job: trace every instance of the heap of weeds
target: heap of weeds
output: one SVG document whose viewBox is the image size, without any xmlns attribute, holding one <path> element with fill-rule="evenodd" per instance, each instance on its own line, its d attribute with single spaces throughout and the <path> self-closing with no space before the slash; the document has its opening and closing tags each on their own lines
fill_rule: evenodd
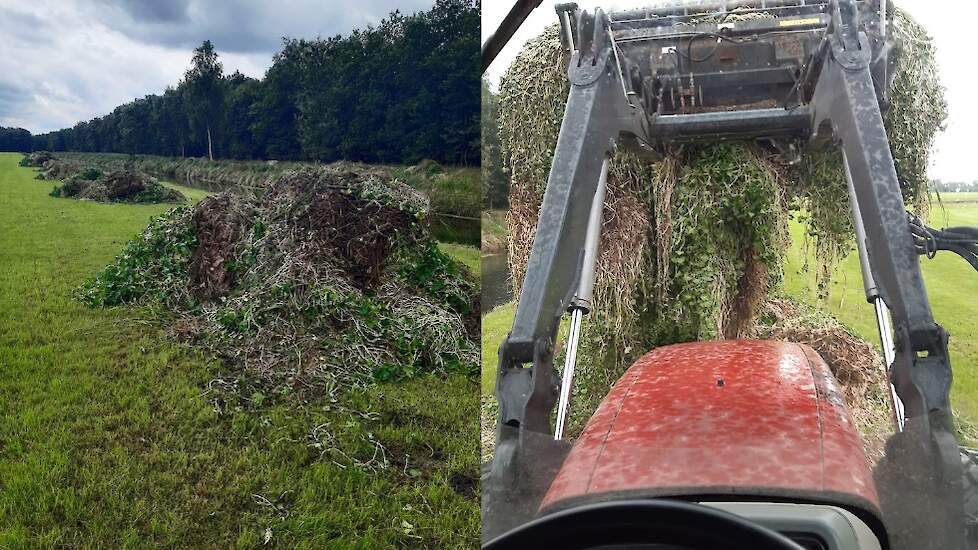
<svg viewBox="0 0 978 550">
<path fill-rule="evenodd" d="M 399 182 L 384 179 L 380 173 L 333 166 L 289 172 L 271 182 L 267 188 L 248 194 L 225 193 L 206 198 L 194 207 L 174 208 L 152 222 L 141 237 L 129 242 L 115 261 L 80 289 L 81 299 L 95 307 L 140 303 L 166 312 L 174 333 L 215 353 L 269 390 L 282 387 L 318 393 L 337 384 L 361 387 L 374 381 L 402 380 L 426 373 L 462 373 L 473 376 L 478 368 L 478 286 L 464 267 L 440 252 L 426 229 L 427 198 Z"/>
<path fill-rule="evenodd" d="M 61 185 L 55 185 L 50 194 L 54 197 L 73 198 L 106 202 L 151 203 L 180 203 L 186 200 L 183 194 L 176 190 L 164 186 L 155 179 L 142 172 L 126 170 L 119 170 L 104 174 L 96 167 L 85 167 L 66 177 Z"/>
</svg>

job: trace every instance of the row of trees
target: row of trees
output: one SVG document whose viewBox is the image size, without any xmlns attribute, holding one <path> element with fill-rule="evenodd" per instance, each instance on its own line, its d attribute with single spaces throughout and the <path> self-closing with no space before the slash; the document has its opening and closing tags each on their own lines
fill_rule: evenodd
<svg viewBox="0 0 978 550">
<path fill-rule="evenodd" d="M 947 182 L 937 179 L 939 180 L 931 180 L 930 185 L 931 189 L 940 192 L 978 192 L 978 181 L 966 182 Z"/>
<path fill-rule="evenodd" d="M 4 151 L 27 152 L 32 150 L 32 135 L 28 130 L 21 128 L 14 128 L 0 127 L 0 151 Z"/>
<path fill-rule="evenodd" d="M 498 109 L 497 99 L 489 87 L 487 82 L 483 80 L 481 86 L 481 163 L 483 194 L 483 206 L 488 210 L 508 207 L 509 177 L 503 159 L 501 140 L 499 134 Z"/>
<path fill-rule="evenodd" d="M 262 158 L 332 161 L 341 159 L 385 163 L 414 163 L 424 158 L 455 164 L 478 164 L 480 159 L 479 94 L 479 0 L 437 0 L 431 9 L 408 17 L 395 12 L 377 26 L 355 31 L 350 36 L 311 40 L 287 39 L 262 81 L 236 72 L 227 76 L 212 43 L 206 41 L 194 51 L 192 64 L 177 87 L 117 107 L 112 113 L 59 131 L 33 137 L 32 149 L 249 159 Z"/>
</svg>

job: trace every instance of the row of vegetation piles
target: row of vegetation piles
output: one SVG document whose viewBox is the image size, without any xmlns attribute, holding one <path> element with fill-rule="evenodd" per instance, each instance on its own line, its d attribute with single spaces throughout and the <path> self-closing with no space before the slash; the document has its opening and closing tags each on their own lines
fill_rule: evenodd
<svg viewBox="0 0 978 550">
<path fill-rule="evenodd" d="M 472 0 L 436 0 L 430 9 L 406 16 L 396 11 L 376 25 L 343 36 L 308 39 L 286 38 L 262 80 L 236 73 L 227 74 L 211 41 L 206 41 L 194 51 L 192 63 L 181 81 L 159 95 L 149 95 L 117 107 L 110 113 L 59 131 L 33 136 L 31 145 L 25 149 L 21 131 L 0 142 L 0 150 L 29 150 L 109 152 L 171 156 L 207 156 L 211 158 L 304 160 L 413 164 L 427 157 L 448 164 L 479 165 L 479 2 Z"/>
<path fill-rule="evenodd" d="M 311 165 L 297 162 L 220 160 L 212 161 L 205 158 L 188 158 L 102 153 L 58 153 L 56 158 L 49 153 L 39 152 L 26 157 L 23 164 L 42 167 L 41 178 L 62 179 L 79 171 L 83 167 L 91 167 L 106 173 L 119 170 L 134 170 L 146 173 L 158 179 L 209 191 L 242 190 L 253 194 L 269 181 L 289 171 Z M 479 190 L 481 183 L 478 169 L 444 166 L 430 159 L 425 159 L 415 165 L 404 167 L 393 167 L 389 170 L 393 176 L 429 197 L 430 207 L 427 219 L 432 235 L 438 240 L 471 245 L 479 245 Z M 358 164 L 341 161 L 333 164 L 359 169 Z"/>
<path fill-rule="evenodd" d="M 41 180 L 62 180 L 61 184 L 55 184 L 50 194 L 54 197 L 83 199 L 104 202 L 156 203 L 172 202 L 177 203 L 185 202 L 186 197 L 177 190 L 165 186 L 144 171 L 135 169 L 131 166 L 102 165 L 58 158 L 47 152 L 33 152 L 25 155 L 20 162 L 20 166 L 41 168 L 36 177 Z"/>
<path fill-rule="evenodd" d="M 75 153 L 59 153 L 42 164 L 42 174 L 49 179 L 62 179 L 64 172 L 79 166 L 92 167 L 104 172 L 120 170 L 135 170 L 149 174 L 156 178 L 207 191 L 223 191 L 239 189 L 257 189 L 265 185 L 266 181 L 303 166 L 299 163 L 289 162 L 216 160 L 212 162 L 206 158 L 189 158 L 115 154 Z"/>
<path fill-rule="evenodd" d="M 725 144 L 680 148 L 655 165 L 626 152 L 617 152 L 611 165 L 595 294 L 595 307 L 583 332 L 570 433 L 577 433 L 608 390 L 632 361 L 652 347 L 694 340 L 746 337 L 756 333 L 758 316 L 778 290 L 789 240 L 789 216 L 802 216 L 807 228 L 806 247 L 814 247 L 820 287 L 826 289 L 832 266 L 853 248 L 847 190 L 838 151 L 808 152 L 799 165 L 789 165 L 754 144 Z M 499 99 L 500 131 L 505 164 L 512 176 L 508 222 L 510 271 L 516 290 L 522 283 L 567 96 L 565 62 L 556 26 L 528 43 L 501 80 Z M 896 73 L 892 93 L 892 107 L 885 116 L 904 198 L 920 212 L 926 211 L 927 192 L 926 165 L 932 140 L 946 117 L 946 105 L 936 71 L 933 46 L 925 31 L 905 13 L 897 10 L 894 19 Z M 850 406 L 877 405 L 882 379 L 876 378 L 850 396 Z M 864 433 L 886 428 L 857 414 Z M 794 330 L 771 333 L 776 337 L 804 338 Z M 824 339 L 810 338 L 810 342 L 825 356 Z"/>
<path fill-rule="evenodd" d="M 424 195 L 390 177 L 386 169 L 331 166 L 290 171 L 272 181 L 266 189 L 255 193 L 224 193 L 206 198 L 194 207 L 175 208 L 152 222 L 141 237 L 130 242 L 116 260 L 79 290 L 82 300 L 95 307 L 134 304 L 157 306 L 172 323 L 172 332 L 184 339 L 198 343 L 274 389 L 283 388 L 317 391 L 340 384 L 355 386 L 378 380 L 401 379 L 424 373 L 460 372 L 473 376 L 478 369 L 479 287 L 467 269 L 440 252 L 426 229 L 427 201 Z"/>
<path fill-rule="evenodd" d="M 43 151 L 35 152 L 25 153 L 24 157 L 20 160 L 19 165 L 23 167 L 31 167 L 42 168 L 46 162 L 54 159 L 54 157 L 51 153 Z"/>
</svg>

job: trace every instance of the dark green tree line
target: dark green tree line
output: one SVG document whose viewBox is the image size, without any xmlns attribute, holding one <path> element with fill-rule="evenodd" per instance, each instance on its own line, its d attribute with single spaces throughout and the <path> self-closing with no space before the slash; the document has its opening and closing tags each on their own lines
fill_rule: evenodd
<svg viewBox="0 0 978 550">
<path fill-rule="evenodd" d="M 194 51 L 192 62 L 180 83 L 159 95 L 150 95 L 120 106 L 108 114 L 59 131 L 33 136 L 30 147 L 37 150 L 99 152 L 247 159 L 258 158 L 331 161 L 338 160 L 412 164 L 426 157 L 443 163 L 476 165 L 480 162 L 479 57 L 479 0 L 437 0 L 430 10 L 407 16 L 395 12 L 377 25 L 347 35 L 314 40 L 288 39 L 261 81 L 237 73 L 225 75 L 217 52 L 208 40 Z"/>
<path fill-rule="evenodd" d="M 483 193 L 483 206 L 488 210 L 508 207 L 509 177 L 505 168 L 499 131 L 499 126 L 497 108 L 497 99 L 490 89 L 487 82 L 483 79 L 481 89 L 481 166 Z"/>
<path fill-rule="evenodd" d="M 0 151 L 13 152 L 27 152 L 32 150 L 32 135 L 28 130 L 21 128 L 14 128 L 0 127 Z"/>
</svg>

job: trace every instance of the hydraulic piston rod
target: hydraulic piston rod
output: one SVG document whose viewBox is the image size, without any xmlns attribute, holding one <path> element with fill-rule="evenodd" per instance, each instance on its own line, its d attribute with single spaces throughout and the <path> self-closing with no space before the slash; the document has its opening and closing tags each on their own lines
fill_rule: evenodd
<svg viewBox="0 0 978 550">
<path fill-rule="evenodd" d="M 857 198 L 848 161 L 843 150 L 843 162 L 845 169 L 849 194 L 853 216 L 853 222 L 865 292 L 867 300 L 874 305 L 878 330 L 884 357 L 884 374 L 889 382 L 889 366 L 895 360 L 894 344 L 888 308 L 881 298 L 871 270 L 866 245 L 866 233 Z M 891 403 L 895 422 L 899 431 L 904 430 L 905 416 L 903 403 L 897 394 L 893 384 L 889 383 Z"/>
<path fill-rule="evenodd" d="M 562 439 L 568 411 L 577 351 L 583 314 L 583 310 L 579 307 L 572 307 L 570 330 L 567 343 L 567 352 L 562 375 L 554 439 L 558 440 Z"/>
<path fill-rule="evenodd" d="M 574 298 L 570 306 L 571 319 L 570 330 L 567 343 L 567 350 L 561 382 L 554 439 L 559 440 L 563 438 L 569 406 L 583 315 L 590 312 L 601 229 L 609 160 L 606 158 L 603 163 L 597 188 L 590 209 L 581 274 Z"/>
</svg>

